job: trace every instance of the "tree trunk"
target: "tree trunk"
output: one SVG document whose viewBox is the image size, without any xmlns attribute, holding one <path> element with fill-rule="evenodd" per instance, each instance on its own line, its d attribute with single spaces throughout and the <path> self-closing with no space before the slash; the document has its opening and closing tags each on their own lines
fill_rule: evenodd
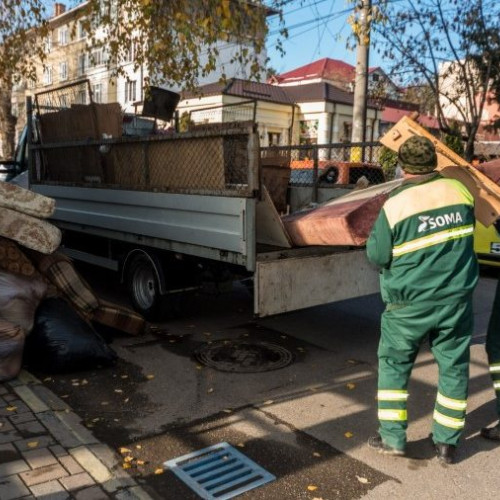
<svg viewBox="0 0 500 500">
<path fill-rule="evenodd" d="M 0 159 L 9 160 L 13 158 L 15 149 L 15 130 L 17 119 L 12 113 L 12 86 L 7 86 L 4 82 L 0 91 Z"/>
</svg>

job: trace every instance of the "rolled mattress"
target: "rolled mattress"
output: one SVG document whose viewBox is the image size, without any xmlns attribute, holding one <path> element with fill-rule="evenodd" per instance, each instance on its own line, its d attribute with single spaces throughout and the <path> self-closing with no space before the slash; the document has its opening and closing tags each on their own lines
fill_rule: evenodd
<svg viewBox="0 0 500 500">
<path fill-rule="evenodd" d="M 398 180 L 360 190 L 324 203 L 316 208 L 282 217 L 283 223 L 291 239 L 294 246 L 364 246 L 377 217 L 390 192 L 401 184 L 401 180 Z"/>
</svg>

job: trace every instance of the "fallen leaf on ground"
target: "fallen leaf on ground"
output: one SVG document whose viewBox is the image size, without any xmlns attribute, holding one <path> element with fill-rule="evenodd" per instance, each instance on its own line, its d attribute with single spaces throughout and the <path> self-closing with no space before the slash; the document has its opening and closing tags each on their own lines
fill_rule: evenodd
<svg viewBox="0 0 500 500">
<path fill-rule="evenodd" d="M 65 394 L 67 395 L 61 395 L 60 397 L 64 399 L 69 397 L 69 395 Z"/>
<path fill-rule="evenodd" d="M 27 443 L 28 448 L 36 448 L 38 445 L 39 444 L 38 441 L 32 441 Z"/>
<path fill-rule="evenodd" d="M 203 367 L 200 365 L 196 365 L 196 369 L 199 370 L 201 370 Z"/>
<path fill-rule="evenodd" d="M 349 431 L 345 433 L 344 436 L 349 439 L 350 438 L 354 437 L 353 436 L 353 433 Z"/>
<path fill-rule="evenodd" d="M 155 378 L 155 376 L 153 374 L 149 374 L 145 377 L 149 380 L 151 380 Z"/>
<path fill-rule="evenodd" d="M 232 413 L 232 410 L 230 409 L 223 409 L 223 412 L 228 413 Z"/>
<path fill-rule="evenodd" d="M 353 383 L 347 383 L 346 385 L 347 389 L 352 390 L 357 386 Z"/>
<path fill-rule="evenodd" d="M 104 401 L 100 403 L 102 404 L 101 405 L 105 406 L 110 404 L 108 403 L 110 402 Z"/>
<path fill-rule="evenodd" d="M 121 389 L 115 389 L 114 392 L 117 393 L 123 393 L 123 390 Z"/>
<path fill-rule="evenodd" d="M 127 379 L 128 377 L 128 375 L 121 375 L 122 380 L 123 379 Z"/>
<path fill-rule="evenodd" d="M 7 406 L 6 409 L 7 411 L 12 412 L 17 410 L 17 407 L 12 405 L 13 406 Z"/>
<path fill-rule="evenodd" d="M 369 483 L 369 482 L 367 478 L 356 475 L 356 477 L 360 483 L 366 484 Z"/>
<path fill-rule="evenodd" d="M 124 401 L 124 403 L 128 403 L 129 399 L 130 398 L 126 398 Z"/>
<path fill-rule="evenodd" d="M 317 457 L 321 457 L 321 454 L 317 452 L 315 452 L 314 451 L 313 456 Z"/>
<path fill-rule="evenodd" d="M 131 450 L 125 447 L 120 447 L 119 449 L 119 453 L 123 454 L 128 453 L 132 452 L 131 451 Z"/>
<path fill-rule="evenodd" d="M 157 474 L 162 474 L 164 473 L 164 469 L 162 468 L 157 468 L 156 470 L 155 468 L 154 474 L 159 475 Z"/>
<path fill-rule="evenodd" d="M 314 491 L 318 489 L 318 487 L 314 485 L 310 485 L 306 488 L 310 491 Z"/>
<path fill-rule="evenodd" d="M 144 465 L 145 463 L 146 462 L 142 460 L 138 460 L 136 461 L 137 465 Z"/>
<path fill-rule="evenodd" d="M 129 455 L 124 457 L 124 462 L 127 462 L 128 463 L 133 461 L 135 459 L 131 456 Z"/>
<path fill-rule="evenodd" d="M 52 378 L 50 377 L 45 377 L 47 378 L 43 379 L 44 382 L 48 382 L 52 380 Z"/>
<path fill-rule="evenodd" d="M 137 450 L 138 449 L 142 449 L 142 446 L 139 444 L 135 446 Z"/>
<path fill-rule="evenodd" d="M 207 391 L 207 393 L 211 393 L 215 390 L 213 388 L 209 388 Z"/>
<path fill-rule="evenodd" d="M 244 448 L 245 446 L 245 444 L 243 443 L 238 443 L 237 446 L 241 448 Z"/>
<path fill-rule="evenodd" d="M 126 463 L 126 462 L 122 464 L 122 468 L 124 469 L 128 469 L 131 468 L 131 464 L 130 463 Z"/>
<path fill-rule="evenodd" d="M 274 403 L 274 401 L 272 400 L 268 400 L 264 402 L 263 405 L 268 405 Z"/>
<path fill-rule="evenodd" d="M 86 385 L 88 384 L 88 380 L 84 379 L 83 379 L 81 383 L 81 385 Z"/>
</svg>

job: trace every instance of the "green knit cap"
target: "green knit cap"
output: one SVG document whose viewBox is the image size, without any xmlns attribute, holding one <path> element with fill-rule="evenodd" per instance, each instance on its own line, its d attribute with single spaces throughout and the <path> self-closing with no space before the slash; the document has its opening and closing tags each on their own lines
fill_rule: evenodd
<svg viewBox="0 0 500 500">
<path fill-rule="evenodd" d="M 413 136 L 408 139 L 400 146 L 398 154 L 398 160 L 401 167 L 405 172 L 412 174 L 424 174 L 432 172 L 437 165 L 437 157 L 434 144 L 427 138 L 419 136 Z"/>
</svg>

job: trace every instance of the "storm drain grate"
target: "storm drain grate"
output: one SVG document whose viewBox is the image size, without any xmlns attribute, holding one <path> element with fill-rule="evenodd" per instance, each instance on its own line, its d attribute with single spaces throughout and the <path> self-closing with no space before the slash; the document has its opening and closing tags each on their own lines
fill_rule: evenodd
<svg viewBox="0 0 500 500">
<path fill-rule="evenodd" d="M 203 499 L 213 499 L 222 500 L 231 498 L 276 479 L 275 475 L 271 474 L 227 443 L 223 442 L 165 462 L 164 466 L 173 472 Z"/>
</svg>

